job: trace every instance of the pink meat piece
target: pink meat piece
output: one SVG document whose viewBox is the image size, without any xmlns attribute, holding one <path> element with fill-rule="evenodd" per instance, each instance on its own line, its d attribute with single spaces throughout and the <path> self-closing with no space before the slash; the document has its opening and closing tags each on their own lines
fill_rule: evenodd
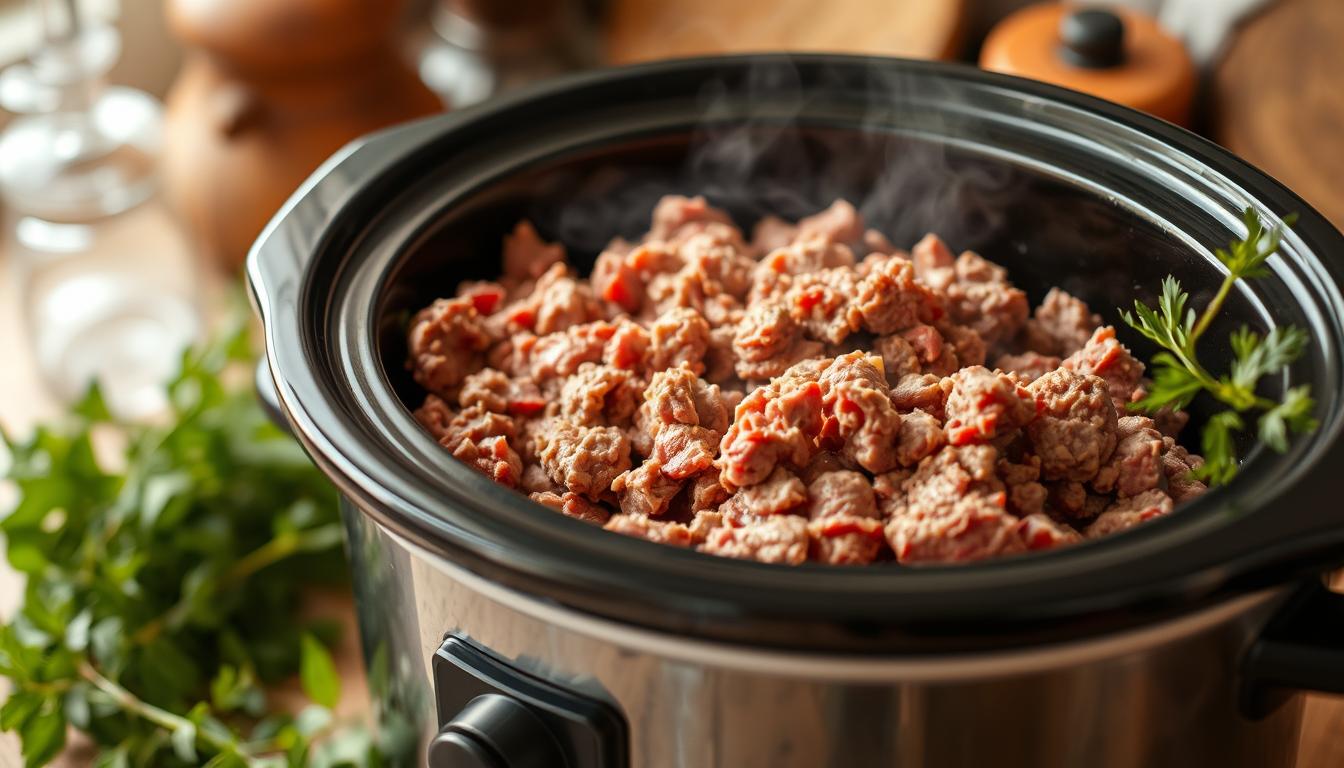
<svg viewBox="0 0 1344 768">
<path fill-rule="evenodd" d="M 1174 502 L 1180 503 L 1201 495 L 1207 490 L 1206 484 L 1190 475 L 1192 471 L 1202 466 L 1204 462 L 1202 458 L 1191 454 L 1171 437 L 1163 437 L 1164 452 L 1161 458 L 1163 472 L 1167 481 L 1167 490 Z"/>
<path fill-rule="evenodd" d="M 1162 435 L 1155 429 L 1153 420 L 1140 416 L 1126 416 L 1118 419 L 1116 428 L 1117 444 L 1113 454 L 1090 484 L 1099 493 L 1115 493 L 1121 497 L 1131 496 L 1158 486 L 1163 477 L 1161 457 L 1164 449 Z"/>
<path fill-rule="evenodd" d="M 683 480 L 674 479 L 665 474 L 661 462 L 655 459 L 650 459 L 639 466 L 617 476 L 611 483 L 611 489 L 616 495 L 621 512 L 628 515 L 661 516 L 667 509 L 672 500 L 680 491 L 683 485 Z"/>
<path fill-rule="evenodd" d="M 1022 517 L 1043 512 L 1047 496 L 1047 489 L 1040 482 L 1040 458 L 1033 455 L 1026 455 L 1018 463 L 1001 458 L 997 465 L 997 471 L 1007 490 L 1007 507 L 1010 512 Z"/>
<path fill-rule="evenodd" d="M 606 365 L 583 363 L 574 374 L 566 379 L 561 389 L 558 407 L 560 417 L 573 423 L 591 426 L 629 426 L 641 402 L 645 384 L 629 371 Z"/>
<path fill-rule="evenodd" d="M 1040 409 L 1039 415 L 1027 428 L 1027 435 L 1036 454 L 1041 457 L 1043 477 L 1084 482 L 1091 480 L 1110 457 L 1116 445 L 1116 412 L 1111 402 L 1105 381 L 1096 376 L 1079 374 L 1062 368 L 1033 381 L 1027 388 L 1036 398 Z"/>
<path fill-rule="evenodd" d="M 631 467 L 629 438 L 620 430 L 614 427 L 590 427 L 572 424 L 558 419 L 552 419 L 545 430 L 537 436 L 537 454 L 539 462 L 553 481 L 569 490 L 597 501 L 608 493 L 615 478 Z"/>
<path fill-rule="evenodd" d="M 1007 354 L 999 356 L 993 364 L 996 369 L 1015 374 L 1025 383 L 1029 383 L 1058 368 L 1062 362 L 1060 358 L 1029 351 L 1019 354 Z"/>
<path fill-rule="evenodd" d="M 798 223 L 796 240 L 818 239 L 834 243 L 855 245 L 862 242 L 866 228 L 864 220 L 851 203 L 842 199 L 837 199 L 827 209 L 802 219 Z"/>
<path fill-rule="evenodd" d="M 457 460 L 489 477 L 496 483 L 512 488 L 517 485 L 522 475 L 522 461 L 517 452 L 510 446 L 507 438 L 502 436 L 491 436 L 480 440 L 462 439 L 454 446 L 444 443 Z"/>
<path fill-rule="evenodd" d="M 648 369 L 650 373 L 683 365 L 688 366 L 698 374 L 704 371 L 703 359 L 710 343 L 710 328 L 704 317 L 691 309 L 675 308 L 658 317 L 649 327 L 650 339 L 648 359 Z"/>
<path fill-rule="evenodd" d="M 1101 318 L 1090 310 L 1087 304 L 1061 289 L 1051 288 L 1024 327 L 1022 333 L 1022 344 L 1028 351 L 1049 357 L 1070 355 L 1082 348 L 1102 322 Z"/>
<path fill-rule="evenodd" d="M 597 363 L 602 361 L 605 348 L 614 335 L 617 328 L 604 320 L 569 327 L 562 331 L 539 337 L 533 337 L 529 345 L 525 336 L 522 341 L 528 347 L 523 353 L 527 362 L 527 372 L 535 382 L 540 383 L 574 374 L 583 363 Z"/>
<path fill-rule="evenodd" d="M 545 410 L 546 402 L 536 384 L 529 379 L 510 377 L 497 369 L 486 368 L 465 377 L 457 400 L 463 409 L 476 404 L 486 410 L 521 417 L 537 416 Z"/>
<path fill-rule="evenodd" d="M 1115 328 L 1108 326 L 1097 329 L 1082 348 L 1062 361 L 1061 367 L 1075 372 L 1099 376 L 1107 382 L 1112 399 L 1121 407 L 1130 401 L 1143 376 L 1145 366 L 1115 339 Z"/>
<path fill-rule="evenodd" d="M 530 327 L 538 336 L 563 331 L 573 326 L 602 319 L 605 314 L 589 284 L 573 276 L 565 264 L 561 263 L 553 266 L 537 280 L 535 289 L 529 297 L 522 302 L 522 306 L 531 312 L 533 320 Z"/>
<path fill-rule="evenodd" d="M 547 272 L 552 266 L 563 262 L 566 255 L 562 245 L 543 242 L 530 221 L 522 220 L 516 226 L 512 233 L 504 237 L 503 246 L 503 272 L 506 278 L 516 281 L 535 280 Z"/>
<path fill-rule="evenodd" d="M 451 399 L 455 389 L 466 377 L 484 366 L 484 353 L 490 343 L 482 318 L 469 298 L 438 299 L 412 318 L 408 335 L 409 365 L 415 381 L 429 391 Z"/>
<path fill-rule="evenodd" d="M 611 516 L 610 512 L 600 504 L 596 504 L 577 494 L 570 492 L 559 494 L 547 491 L 530 493 L 529 497 L 542 505 L 575 519 L 602 526 L 608 522 Z"/>
<path fill-rule="evenodd" d="M 975 330 L 987 345 L 992 346 L 1014 337 L 1026 322 L 1029 310 L 1025 294 L 1008 282 L 1006 270 L 969 251 L 953 259 L 947 246 L 935 235 L 929 234 L 911 251 L 916 273 L 924 284 L 946 295 L 948 315 L 952 321 Z"/>
<path fill-rule="evenodd" d="M 990 371 L 982 366 L 972 366 L 958 371 L 950 377 L 952 385 L 945 404 L 947 439 L 951 445 L 985 442 L 1027 425 L 1036 416 L 1037 404 L 1032 392 L 1007 375 Z"/>
<path fill-rule="evenodd" d="M 882 358 L 885 375 L 890 386 L 895 387 L 904 376 L 922 373 L 922 366 L 911 342 L 899 334 L 876 337 L 873 343 L 873 351 Z"/>
<path fill-rule="evenodd" d="M 809 540 L 806 519 L 791 515 L 777 515 L 740 527 L 726 525 L 711 529 L 699 551 L 710 554 L 741 559 L 750 559 L 762 562 L 796 565 L 807 560 Z"/>
<path fill-rule="evenodd" d="M 763 482 L 736 490 L 719 508 L 719 512 L 735 524 L 744 525 L 761 518 L 785 513 L 800 508 L 808 499 L 806 487 L 798 476 L 783 467 L 776 467 Z"/>
<path fill-rule="evenodd" d="M 776 216 L 768 215 L 757 221 L 752 230 L 751 247 L 758 253 L 768 253 L 787 246 L 794 241 L 797 231 L 796 225 L 790 223 Z"/>
<path fill-rule="evenodd" d="M 853 304 L 858 313 L 863 329 L 878 335 L 890 334 L 921 322 L 932 322 L 941 318 L 945 311 L 938 296 L 922 283 L 915 279 L 915 270 L 912 263 L 902 258 L 893 256 L 880 262 L 859 281 Z"/>
<path fill-rule="evenodd" d="M 841 470 L 820 474 L 807 487 L 807 515 L 809 519 L 808 531 L 812 541 L 812 559 L 832 564 L 859 564 L 870 563 L 878 556 L 883 544 L 883 527 L 878 515 L 876 500 L 871 482 L 859 472 Z"/>
<path fill-rule="evenodd" d="M 656 543 L 677 546 L 685 548 L 693 545 L 692 530 L 685 525 L 677 522 L 658 520 L 641 515 L 617 514 L 611 516 L 604 526 L 605 530 L 636 538 L 640 538 Z"/>
<path fill-rule="evenodd" d="M 884 534 L 898 561 L 904 564 L 953 563 L 973 561 L 1026 551 L 1026 544 L 1020 530 L 1021 520 L 1005 511 L 1006 494 L 1000 492 L 989 496 L 977 494 L 957 498 L 950 505 L 911 508 L 908 512 L 890 518 L 885 526 Z"/>
<path fill-rule="evenodd" d="M 1084 531 L 1085 538 L 1096 538 L 1124 530 L 1151 519 L 1170 513 L 1173 507 L 1173 501 L 1166 493 L 1159 489 L 1150 489 L 1133 496 L 1120 498 L 1106 508 Z"/>
<path fill-rule="evenodd" d="M 636 427 L 642 434 L 634 448 L 660 462 L 664 473 L 678 480 L 686 479 L 707 469 L 713 464 L 717 447 L 729 422 L 729 414 L 718 386 L 706 383 L 687 368 L 675 368 L 655 373 L 645 391 L 636 420 Z"/>
<path fill-rule="evenodd" d="M 736 410 L 735 419 L 723 437 L 717 462 L 722 472 L 721 481 L 730 490 L 762 482 L 780 461 L 798 469 L 804 467 L 816 451 L 815 438 L 822 426 L 822 390 L 817 382 L 783 376 L 770 385 L 758 388 L 746 397 Z"/>
<path fill-rule="evenodd" d="M 821 270 L 794 278 L 781 300 L 807 339 L 838 345 L 861 326 L 861 315 L 851 306 L 852 298 L 858 289 L 853 271 L 847 268 Z"/>
<path fill-rule="evenodd" d="M 708 231 L 735 238 L 740 247 L 745 248 L 741 240 L 741 235 L 725 212 L 709 205 L 703 196 L 687 197 L 676 195 L 669 195 L 662 198 L 656 205 L 653 212 L 651 229 L 646 239 L 650 241 L 663 241 L 674 244 L 678 244 L 697 234 Z"/>
<path fill-rule="evenodd" d="M 931 374 L 908 374 L 901 377 L 891 390 L 890 396 L 894 406 L 901 411 L 920 409 L 938 418 L 944 414 L 944 407 L 951 383 Z"/>
<path fill-rule="evenodd" d="M 751 305 L 739 326 L 732 345 L 737 357 L 735 368 L 738 377 L 749 381 L 777 377 L 797 362 L 819 355 L 823 349 L 820 343 L 803 339 L 800 327 L 784 304 L 766 302 Z"/>
<path fill-rule="evenodd" d="M 837 358 L 822 374 L 820 380 L 823 385 L 823 407 L 828 417 L 821 431 L 821 441 L 871 472 L 884 472 L 897 467 L 898 455 L 891 447 L 900 439 L 902 417 L 891 402 L 880 358 L 866 356 L 860 351 Z"/>
</svg>

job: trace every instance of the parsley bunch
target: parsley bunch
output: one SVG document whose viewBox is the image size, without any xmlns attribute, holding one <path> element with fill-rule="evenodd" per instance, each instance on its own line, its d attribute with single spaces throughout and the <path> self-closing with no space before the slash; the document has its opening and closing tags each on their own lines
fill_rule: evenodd
<svg viewBox="0 0 1344 768">
<path fill-rule="evenodd" d="M 1229 339 L 1234 358 L 1228 373 L 1215 377 L 1197 360 L 1196 345 L 1220 310 L 1237 279 L 1267 276 L 1266 260 L 1277 251 L 1282 236 L 1277 227 L 1269 230 L 1250 207 L 1242 215 L 1247 231 L 1246 237 L 1214 252 L 1228 271 L 1215 295 L 1201 313 L 1186 307 L 1190 297 L 1172 275 L 1165 277 L 1156 309 L 1136 300 L 1133 313 L 1121 310 L 1123 321 L 1163 349 L 1152 357 L 1153 383 L 1145 397 L 1128 405 L 1131 410 L 1154 413 L 1164 408 L 1183 409 L 1200 393 L 1207 393 L 1229 407 L 1211 417 L 1205 425 L 1200 444 L 1205 462 L 1194 475 L 1214 485 L 1229 482 L 1239 469 L 1232 435 L 1246 427 L 1245 414 L 1258 412 L 1258 433 L 1260 440 L 1278 452 L 1286 452 L 1289 433 L 1309 433 L 1317 427 L 1309 385 L 1290 388 L 1279 402 L 1257 394 L 1257 384 L 1264 376 L 1280 372 L 1300 356 L 1308 339 L 1306 332 L 1294 326 L 1277 326 L 1263 336 L 1242 325 Z M 1295 215 L 1284 219 L 1291 226 Z"/>
<path fill-rule="evenodd" d="M 184 356 L 180 372 L 169 387 L 171 413 L 163 424 L 118 424 L 111 418 L 95 388 L 59 426 L 41 426 L 24 442 L 5 438 L 11 458 L 6 478 L 18 489 L 18 502 L 0 522 L 10 564 L 28 577 L 22 606 L 0 630 L 0 674 L 10 681 L 9 697 L 0 708 L 0 729 L 18 732 L 26 766 L 45 765 L 64 748 L 68 726 L 83 732 L 99 749 L 97 768 L 207 765 L 212 766 L 384 765 L 413 741 L 403 727 L 399 746 L 361 726 L 335 727 L 331 712 L 340 695 L 340 680 L 323 642 L 332 640 L 333 626 L 296 620 L 300 592 L 313 584 L 342 584 L 345 574 L 335 492 L 297 445 L 264 417 L 240 365 L 253 359 L 245 323 L 238 330 Z M 298 675 L 311 705 L 295 715 L 270 711 L 264 686 Z"/>
</svg>

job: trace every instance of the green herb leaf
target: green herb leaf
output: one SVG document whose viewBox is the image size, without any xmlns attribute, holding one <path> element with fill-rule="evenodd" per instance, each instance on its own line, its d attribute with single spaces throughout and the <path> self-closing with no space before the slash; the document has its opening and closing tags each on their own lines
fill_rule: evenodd
<svg viewBox="0 0 1344 768">
<path fill-rule="evenodd" d="M 1258 427 L 1260 439 L 1275 450 L 1281 453 L 1286 452 L 1288 433 L 1308 433 L 1317 429 L 1318 423 L 1313 414 L 1315 404 L 1307 386 L 1289 389 L 1282 403 L 1267 411 L 1260 418 Z"/>
<path fill-rule="evenodd" d="M 301 682 L 306 695 L 316 703 L 329 709 L 335 706 L 340 696 L 340 679 L 331 656 L 323 645 L 309 634 L 304 634 L 301 640 L 302 644 L 300 670 Z"/>
<path fill-rule="evenodd" d="M 60 708 L 54 700 L 46 699 L 40 709 L 29 718 L 19 730 L 22 745 L 21 752 L 27 766 L 31 768 L 45 765 L 55 757 L 65 745 L 66 733 L 66 720 Z"/>
</svg>

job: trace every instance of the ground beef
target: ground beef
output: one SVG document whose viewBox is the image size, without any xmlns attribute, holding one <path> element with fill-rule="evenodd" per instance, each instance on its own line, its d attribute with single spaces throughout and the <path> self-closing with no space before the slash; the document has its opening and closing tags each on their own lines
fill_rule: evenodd
<svg viewBox="0 0 1344 768">
<path fill-rule="evenodd" d="M 1168 494 L 1159 489 L 1150 489 L 1136 495 L 1119 499 L 1107 507 L 1084 531 L 1086 538 L 1096 538 L 1129 528 L 1140 523 L 1170 513 L 1173 507 L 1173 500 Z"/>
<path fill-rule="evenodd" d="M 881 552 L 883 527 L 878 515 L 876 499 L 870 480 L 864 475 L 855 471 L 840 470 L 822 473 L 807 485 L 808 504 L 806 510 L 809 521 L 808 530 L 811 541 L 813 559 L 832 564 L 862 564 L 872 562 Z"/>
<path fill-rule="evenodd" d="M 1032 393 L 1018 383 L 1016 379 L 1001 373 L 992 372 L 982 366 L 972 366 L 958 371 L 951 376 L 951 386 L 945 405 L 947 439 L 953 446 L 987 441 L 1027 425 L 1036 416 L 1037 403 Z"/>
<path fill-rule="evenodd" d="M 1116 445 L 1116 413 L 1108 393 L 1106 382 L 1095 376 L 1083 375 L 1061 368 L 1033 381 L 1027 388 L 1036 398 L 1040 414 L 1027 427 L 1026 433 L 1036 454 L 1041 458 L 1043 475 L 1047 478 L 1085 482 L 1091 480 L 1110 457 Z"/>
<path fill-rule="evenodd" d="M 956 255 L 933 234 L 905 254 L 867 224 L 845 200 L 794 224 L 770 216 L 757 222 L 749 245 L 728 215 L 700 197 L 668 196 L 656 204 L 649 233 L 636 241 L 611 240 L 586 277 L 574 272 L 561 245 L 548 243 L 525 221 L 504 239 L 502 273 L 496 282 L 467 280 L 412 317 L 407 329 L 408 369 L 427 394 L 413 416 L 455 459 L 558 512 L 627 535 L 724 556 L 795 565 L 806 560 L 832 564 L 959 562 L 1057 547 L 1133 526 L 1205 491 L 1193 473 L 1202 463 L 1173 440 L 1188 416 L 1175 410 L 1139 417 L 1126 407 L 1145 393 L 1144 368 L 1081 299 L 1051 289 L 1033 313 L 1003 268 L 970 251 Z"/>
<path fill-rule="evenodd" d="M 581 496 L 571 492 L 560 494 L 552 492 L 535 492 L 530 494 L 530 498 L 545 506 L 562 513 L 569 517 L 598 525 L 603 525 L 607 523 L 611 516 L 609 511 L 600 504 L 596 504 Z"/>
<path fill-rule="evenodd" d="M 630 468 L 630 445 L 628 437 L 616 427 L 590 427 L 573 424 L 559 419 L 551 419 L 547 428 L 537 437 L 537 454 L 539 462 L 553 481 L 569 490 L 595 500 L 602 498 L 611 488 L 612 483 L 618 475 Z"/>
<path fill-rule="evenodd" d="M 1143 377 L 1144 365 L 1116 340 L 1114 327 L 1106 326 L 1096 330 L 1081 349 L 1063 360 L 1061 367 L 1068 370 L 1100 377 L 1106 381 L 1112 398 L 1120 409 L 1130 402 Z"/>
<path fill-rule="evenodd" d="M 1071 355 L 1086 345 L 1095 330 L 1103 324 L 1101 318 L 1090 310 L 1087 304 L 1058 288 L 1051 288 L 1024 327 L 1022 333 L 1022 346 L 1031 352 L 1050 357 Z"/>
<path fill-rule="evenodd" d="M 700 546 L 700 551 L 716 555 L 741 559 L 750 559 L 768 563 L 799 564 L 807 559 L 809 544 L 807 520 L 793 515 L 777 515 L 740 527 L 728 525 L 713 528 Z"/>
<path fill-rule="evenodd" d="M 416 382 L 431 392 L 449 398 L 458 385 L 468 376 L 484 366 L 484 353 L 490 343 L 483 320 L 472 301 L 468 298 L 438 299 L 412 318 L 408 332 L 409 367 Z"/>
</svg>

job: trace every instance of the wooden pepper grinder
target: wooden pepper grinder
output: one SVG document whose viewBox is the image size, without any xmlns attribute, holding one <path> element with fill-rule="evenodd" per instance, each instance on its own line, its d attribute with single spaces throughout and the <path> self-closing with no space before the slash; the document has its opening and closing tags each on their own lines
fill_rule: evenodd
<svg viewBox="0 0 1344 768">
<path fill-rule="evenodd" d="M 168 23 L 191 52 L 167 98 L 162 178 L 168 196 L 201 249 L 226 268 L 237 268 L 266 223 L 295 189 L 326 158 L 352 139 L 380 128 L 441 110 L 444 106 L 401 59 L 394 40 L 405 8 L 402 0 L 167 0 Z"/>
<path fill-rule="evenodd" d="M 990 32 L 983 45 L 979 66 L 986 69 L 1036 79 L 1095 95 L 1151 114 L 1177 124 L 1188 126 L 1196 82 L 1195 68 L 1181 42 L 1163 31 L 1153 18 L 1125 8 L 1080 7 L 1067 3 L 1050 2 L 1027 7 L 1007 17 Z"/>
</svg>

